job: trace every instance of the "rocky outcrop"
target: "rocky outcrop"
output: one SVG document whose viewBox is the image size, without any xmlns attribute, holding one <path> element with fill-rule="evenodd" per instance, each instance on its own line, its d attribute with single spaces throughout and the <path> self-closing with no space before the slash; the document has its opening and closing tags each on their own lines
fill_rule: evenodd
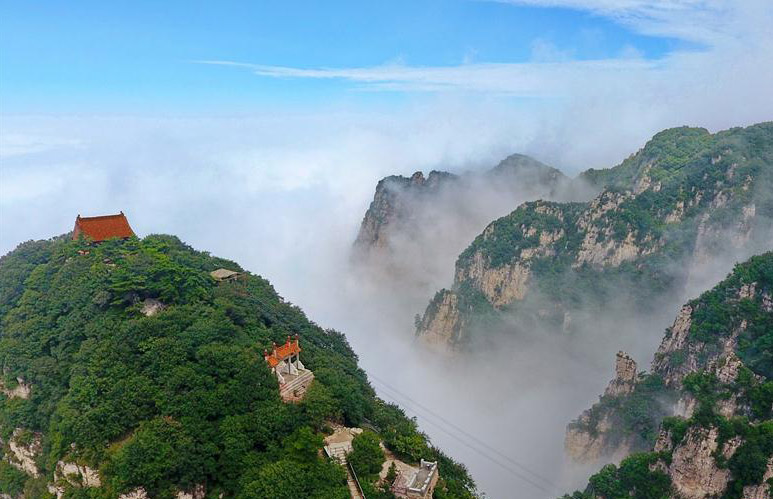
<svg viewBox="0 0 773 499">
<path fill-rule="evenodd" d="M 142 304 L 141 313 L 148 317 L 155 315 L 165 309 L 166 305 L 160 301 L 156 299 L 150 298 L 146 298 Z"/>
<path fill-rule="evenodd" d="M 65 493 L 67 485 L 78 488 L 101 487 L 101 481 L 98 470 L 93 469 L 87 466 L 72 462 L 58 461 L 55 468 L 54 475 L 54 483 L 49 486 L 49 492 L 56 495 L 57 499 L 61 499 Z"/>
<path fill-rule="evenodd" d="M 598 411 L 592 408 L 583 412 L 579 418 L 568 425 L 566 429 L 564 444 L 566 454 L 576 462 L 585 463 L 595 462 L 604 457 L 616 461 L 628 454 L 634 446 L 633 439 L 624 437 L 621 439 L 610 413 L 605 411 Z M 626 353 L 621 351 L 616 355 L 615 376 L 606 389 L 604 395 L 607 399 L 620 397 L 632 393 L 638 381 L 637 363 Z"/>
<path fill-rule="evenodd" d="M 150 498 L 144 488 L 139 487 L 129 492 L 119 495 L 117 499 L 150 499 Z"/>
<path fill-rule="evenodd" d="M 610 432 L 613 428 L 613 424 L 608 415 L 604 415 L 600 420 L 594 423 L 590 411 L 585 411 L 578 419 L 567 427 L 564 442 L 565 453 L 576 463 L 594 463 L 604 457 L 613 462 L 618 461 L 630 453 L 632 444 L 630 439 L 617 440 L 613 441 L 610 437 Z"/>
<path fill-rule="evenodd" d="M 444 172 L 432 171 L 426 176 L 419 171 L 410 177 L 396 176 L 386 177 L 378 183 L 373 199 L 363 219 L 352 249 L 351 268 L 363 284 L 388 293 L 389 297 L 403 303 L 426 299 L 448 279 L 449 272 L 459 254 L 487 223 L 504 215 L 523 202 L 538 199 L 588 199 L 594 192 L 573 187 L 583 182 L 573 182 L 558 171 L 524 156 L 514 155 L 490 171 L 477 171 L 456 175 Z"/>
<path fill-rule="evenodd" d="M 426 178 L 421 171 L 415 173 L 409 178 L 402 176 L 392 176 L 382 179 L 377 185 L 374 197 L 363 219 L 359 232 L 355 241 L 355 250 L 362 252 L 367 252 L 374 248 L 388 248 L 392 231 L 400 230 L 400 226 L 415 217 L 415 211 L 421 209 L 420 205 L 424 198 L 436 195 L 441 186 L 457 182 L 459 177 L 446 172 L 432 171 Z"/>
<path fill-rule="evenodd" d="M 40 473 L 36 463 L 36 459 L 43 448 L 41 444 L 42 436 L 40 433 L 34 433 L 18 427 L 13 433 L 9 442 L 9 449 L 10 453 L 7 457 L 11 465 L 24 472 L 34 477 L 38 477 Z"/>
<path fill-rule="evenodd" d="M 637 363 L 626 353 L 621 351 L 617 353 L 615 368 L 615 378 L 609 384 L 605 391 L 605 395 L 612 397 L 616 397 L 630 393 L 633 391 L 638 378 Z"/>
<path fill-rule="evenodd" d="M 601 265 L 615 267 L 626 261 L 630 261 L 647 254 L 652 253 L 655 249 L 651 238 L 647 239 L 641 243 L 638 242 L 634 231 L 629 231 L 623 239 L 617 237 L 615 233 L 615 227 L 607 222 L 608 217 L 613 214 L 627 201 L 633 197 L 632 192 L 616 192 L 604 191 L 592 201 L 577 221 L 577 228 L 585 234 L 576 256 L 574 266 L 578 267 L 584 264 Z"/>
<path fill-rule="evenodd" d="M 624 239 L 618 242 L 612 235 L 612 230 L 605 229 L 604 242 L 600 242 L 599 228 L 593 226 L 588 230 L 577 255 L 575 267 L 579 267 L 583 264 L 603 265 L 612 267 L 616 267 L 627 261 L 631 261 L 653 252 L 655 248 L 646 248 L 637 243 L 634 233 L 628 233 Z"/>
<path fill-rule="evenodd" d="M 443 290 L 436 296 L 434 301 L 435 307 L 432 314 L 425 314 L 423 319 L 418 328 L 422 333 L 419 338 L 426 345 L 441 351 L 448 349 L 456 339 L 460 326 L 459 319 L 458 298 L 456 294 L 451 291 Z"/>
<path fill-rule="evenodd" d="M 479 252 L 474 255 L 472 264 L 457 270 L 456 280 L 460 282 L 465 280 L 472 282 L 475 287 L 480 290 L 495 307 L 500 307 L 513 301 L 523 299 L 526 293 L 530 272 L 526 264 L 519 262 L 501 267 L 493 268 L 489 266 L 483 254 Z"/>
<path fill-rule="evenodd" d="M 442 171 L 433 170 L 426 177 L 419 171 L 408 177 L 396 175 L 384 178 L 377 184 L 374 197 L 363 219 L 355 243 L 355 250 L 361 253 L 389 247 L 393 236 L 410 229 L 410 222 L 418 222 L 422 225 L 435 225 L 440 218 L 462 219 L 470 216 L 474 216 L 474 224 L 462 223 L 451 224 L 458 228 L 481 225 L 502 214 L 499 207 L 525 200 L 541 198 L 545 199 L 566 196 L 572 197 L 584 195 L 578 187 L 571 187 L 569 179 L 559 171 L 524 155 L 513 154 L 488 171 L 457 175 Z M 470 210 L 467 201 L 478 201 L 486 197 L 486 203 L 479 203 L 475 210 Z M 466 236 L 467 241 L 474 236 L 473 232 Z"/>
<path fill-rule="evenodd" d="M 683 499 L 702 499 L 720 495 L 725 491 L 731 476 L 729 469 L 718 467 L 713 455 L 718 449 L 718 432 L 716 428 L 706 429 L 697 427 L 689 430 L 682 443 L 675 448 L 672 455 L 672 461 L 668 469 L 673 486 Z M 736 438 L 723 444 L 721 452 L 725 459 L 729 459 L 740 445 L 741 441 Z"/>
<path fill-rule="evenodd" d="M 18 397 L 16 398 L 29 399 L 32 387 L 30 384 L 25 383 L 24 379 L 20 377 L 16 377 L 16 385 L 12 387 L 6 387 L 1 378 L 0 379 L 0 393 L 2 393 L 10 398 Z"/>
<path fill-rule="evenodd" d="M 673 324 L 668 330 L 652 362 L 652 371 L 661 376 L 668 387 L 675 390 L 681 389 L 683 380 L 688 374 L 703 371 L 711 372 L 720 383 L 727 385 L 734 382 L 743 364 L 735 351 L 739 336 L 747 326 L 744 320 L 718 343 L 707 344 L 693 339 L 689 341 L 689 335 L 692 322 L 693 307 L 687 304 L 681 310 Z M 739 411 L 739 397 L 734 393 L 717 401 L 717 411 L 725 417 L 731 417 Z M 691 417 L 697 403 L 690 393 L 683 392 L 674 413 L 686 417 Z M 741 285 L 736 294 L 738 300 L 755 298 L 756 282 Z"/>
<path fill-rule="evenodd" d="M 202 484 L 198 484 L 192 489 L 188 491 L 179 491 L 176 496 L 177 499 L 206 499 L 206 487 Z"/>
</svg>

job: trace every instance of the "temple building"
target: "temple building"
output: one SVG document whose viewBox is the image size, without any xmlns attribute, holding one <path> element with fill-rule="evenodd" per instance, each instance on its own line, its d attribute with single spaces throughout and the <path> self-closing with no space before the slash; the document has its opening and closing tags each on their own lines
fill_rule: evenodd
<svg viewBox="0 0 773 499">
<path fill-rule="evenodd" d="M 264 358 L 277 377 L 279 383 L 280 395 L 285 402 L 295 402 L 301 400 L 314 378 L 313 373 L 302 364 L 299 358 L 301 350 L 299 343 L 299 337 L 297 333 L 294 340 L 288 335 L 286 343 L 278 347 L 274 342 L 272 351 L 264 350 Z"/>
<path fill-rule="evenodd" d="M 77 240 L 81 236 L 93 243 L 98 243 L 113 238 L 127 239 L 135 235 L 129 224 L 125 215 L 121 210 L 120 214 L 91 217 L 82 217 L 78 215 L 75 221 L 75 225 L 73 231 L 73 240 Z"/>
</svg>

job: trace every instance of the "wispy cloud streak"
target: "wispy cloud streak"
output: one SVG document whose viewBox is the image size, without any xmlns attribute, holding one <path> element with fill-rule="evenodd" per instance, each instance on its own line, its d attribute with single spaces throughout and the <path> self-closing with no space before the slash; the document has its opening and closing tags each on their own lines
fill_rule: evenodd
<svg viewBox="0 0 773 499">
<path fill-rule="evenodd" d="M 435 67 L 429 66 L 412 66 L 393 64 L 356 68 L 298 68 L 244 63 L 228 61 L 196 61 L 196 63 L 244 68 L 259 76 L 278 78 L 309 79 L 334 79 L 370 85 L 382 90 L 428 91 L 461 90 L 502 93 L 528 97 L 557 97 L 565 94 L 563 82 L 594 75 L 599 78 L 615 78 L 625 74 L 655 70 L 661 63 L 636 59 L 610 59 L 594 61 L 579 61 L 564 63 L 493 63 Z"/>
</svg>

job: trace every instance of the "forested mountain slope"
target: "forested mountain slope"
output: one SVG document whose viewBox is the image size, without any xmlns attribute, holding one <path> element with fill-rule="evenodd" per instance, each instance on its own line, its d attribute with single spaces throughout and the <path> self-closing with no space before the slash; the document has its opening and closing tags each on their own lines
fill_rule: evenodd
<svg viewBox="0 0 773 499">
<path fill-rule="evenodd" d="M 570 334 L 596 325 L 614 309 L 616 317 L 643 318 L 682 297 L 686 285 L 702 276 L 704 269 L 740 257 L 746 258 L 761 248 L 773 248 L 773 122 L 711 134 L 703 129 L 685 127 L 666 130 L 657 134 L 639 151 L 612 169 L 587 171 L 580 177 L 604 188 L 592 201 L 570 203 L 539 201 L 525 203 L 510 214 L 491 223 L 457 259 L 453 287 L 437 292 L 418 323 L 417 333 L 425 343 L 444 349 L 467 349 L 487 343 L 496 347 L 496 332 L 513 337 L 524 331 L 545 330 Z"/>
<path fill-rule="evenodd" d="M 435 450 L 400 409 L 377 399 L 343 334 L 323 329 L 309 320 L 300 309 L 284 301 L 264 278 L 243 271 L 237 264 L 189 248 L 173 236 L 153 235 L 141 239 L 111 240 L 95 246 L 62 237 L 46 241 L 26 242 L 0 260 L 0 445 L 4 458 L 0 463 L 0 493 L 29 499 L 49 497 L 52 492 L 69 498 L 184 497 L 286 498 L 349 498 L 344 468 L 321 456 L 322 436 L 332 422 L 356 427 L 367 420 L 380 431 L 379 438 L 403 461 L 439 460 L 441 478 L 434 497 L 472 497 L 474 486 L 465 469 Z M 288 404 L 280 400 L 277 379 L 267 366 L 262 353 L 291 335 L 300 334 L 303 362 L 316 376 L 302 403 Z M 209 273 L 220 267 L 243 273 L 242 279 L 218 283 Z M 371 489 L 370 497 L 391 497 L 390 493 Z"/>
<path fill-rule="evenodd" d="M 731 275 L 714 288 L 686 304 L 666 334 L 655 356 L 649 373 L 637 372 L 635 362 L 624 354 L 618 354 L 617 375 L 598 402 L 567 428 L 567 451 L 577 459 L 608 459 L 615 454 L 619 457 L 634 451 L 640 451 L 625 458 L 619 466 L 609 464 L 591 478 L 587 490 L 565 497 L 576 499 L 651 499 L 672 498 L 695 499 L 768 499 L 773 496 L 773 253 L 767 252 L 735 267 Z"/>
</svg>

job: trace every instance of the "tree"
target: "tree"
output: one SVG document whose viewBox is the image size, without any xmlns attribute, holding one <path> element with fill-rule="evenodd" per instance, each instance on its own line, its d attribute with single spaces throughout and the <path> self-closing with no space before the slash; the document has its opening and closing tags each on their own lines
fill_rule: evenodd
<svg viewBox="0 0 773 499">
<path fill-rule="evenodd" d="M 365 431 L 353 439 L 352 444 L 353 450 L 348 456 L 348 460 L 352 465 L 359 476 L 364 477 L 370 477 L 379 473 L 385 460 L 383 451 L 380 446 L 380 438 L 374 433 L 369 431 Z"/>
</svg>

